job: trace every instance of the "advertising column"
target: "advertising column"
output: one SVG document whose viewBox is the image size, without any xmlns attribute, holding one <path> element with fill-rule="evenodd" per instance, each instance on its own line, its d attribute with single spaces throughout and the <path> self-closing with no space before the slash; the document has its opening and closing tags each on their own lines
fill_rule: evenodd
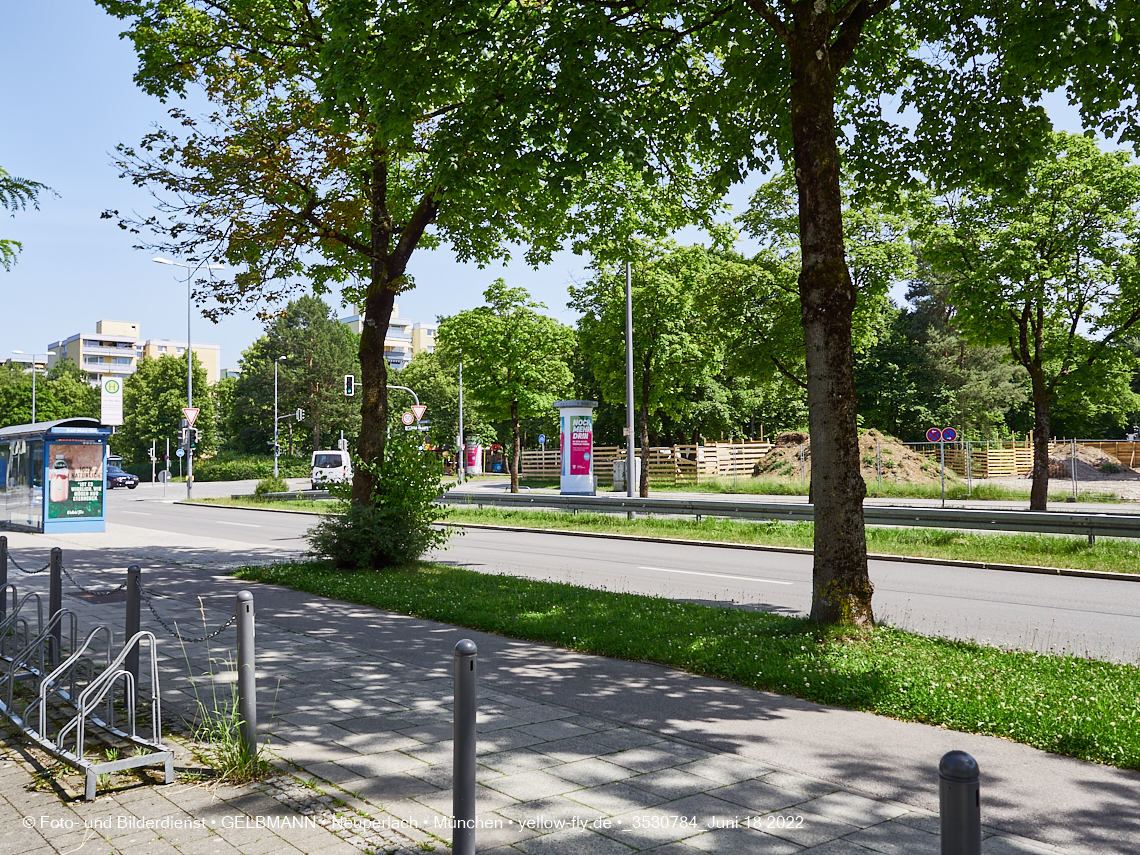
<svg viewBox="0 0 1140 855">
<path fill-rule="evenodd" d="M 560 493 L 564 495 L 595 495 L 593 456 L 593 410 L 598 406 L 596 401 L 575 400 L 571 401 L 556 401 L 553 406 L 560 411 L 560 440 L 561 462 Z"/>
</svg>

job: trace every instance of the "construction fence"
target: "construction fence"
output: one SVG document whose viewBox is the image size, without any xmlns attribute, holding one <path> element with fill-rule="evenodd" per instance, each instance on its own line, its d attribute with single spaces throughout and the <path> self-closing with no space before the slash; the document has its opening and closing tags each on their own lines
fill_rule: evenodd
<svg viewBox="0 0 1140 855">
<path fill-rule="evenodd" d="M 650 481 L 658 483 L 697 484 L 717 478 L 750 476 L 754 468 L 773 446 L 768 441 L 742 441 L 738 442 L 709 442 L 702 445 L 685 444 L 662 447 L 651 447 L 643 457 L 641 449 L 635 449 L 636 456 L 643 459 L 642 467 L 647 467 Z M 558 478 L 561 471 L 561 453 L 557 450 L 530 450 L 521 452 L 520 477 Z M 626 448 L 617 446 L 596 446 L 593 450 L 593 461 L 599 487 L 613 487 L 613 462 L 625 460 Z"/>
</svg>

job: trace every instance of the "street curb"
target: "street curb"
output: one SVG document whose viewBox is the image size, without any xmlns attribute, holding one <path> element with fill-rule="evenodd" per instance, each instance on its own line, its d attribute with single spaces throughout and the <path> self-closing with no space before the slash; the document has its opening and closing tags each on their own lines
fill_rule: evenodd
<svg viewBox="0 0 1140 855">
<path fill-rule="evenodd" d="M 560 535 L 672 544 L 676 545 L 701 546 L 806 555 L 813 555 L 813 550 L 800 548 L 674 538 L 664 538 L 636 535 L 613 534 L 552 529 L 519 527 L 472 523 L 442 523 L 452 527 L 553 534 Z M 960 560 L 872 553 L 867 554 L 869 560 L 902 562 L 1049 575 L 1140 582 L 1140 575 L 1101 571 L 964 561 Z"/>
<path fill-rule="evenodd" d="M 549 534 L 557 535 L 693 546 L 710 546 L 722 548 L 807 555 L 813 555 L 812 549 L 714 541 L 654 537 L 650 536 L 494 525 L 489 524 L 444 522 L 437 525 L 451 527 Z M 1104 571 L 965 561 L 961 560 L 873 553 L 867 553 L 868 560 L 901 562 L 1048 575 L 1123 581 L 1140 582 L 1140 574 L 1129 574 Z M 172 504 L 240 510 L 322 516 L 317 512 L 292 510 L 280 508 L 258 508 L 215 505 L 179 500 Z"/>
</svg>

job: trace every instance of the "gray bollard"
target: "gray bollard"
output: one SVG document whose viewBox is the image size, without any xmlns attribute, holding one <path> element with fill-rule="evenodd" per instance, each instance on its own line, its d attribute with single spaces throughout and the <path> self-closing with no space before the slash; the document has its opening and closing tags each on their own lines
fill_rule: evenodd
<svg viewBox="0 0 1140 855">
<path fill-rule="evenodd" d="M 131 640 L 141 629 L 141 568 L 136 564 L 129 567 L 127 571 L 125 630 L 125 640 Z M 138 696 L 139 672 L 139 645 L 135 643 L 126 657 L 126 670 L 132 674 L 136 699 Z"/>
<path fill-rule="evenodd" d="M 62 583 L 61 579 L 62 557 L 62 551 L 60 547 L 51 548 L 49 564 L 50 571 L 49 588 L 49 619 L 54 618 L 62 610 Z M 58 665 L 61 661 L 62 643 L 62 618 L 55 623 L 51 631 L 51 638 L 49 646 L 49 655 L 52 666 Z"/>
<path fill-rule="evenodd" d="M 237 625 L 237 657 L 238 675 L 237 680 L 239 724 L 239 735 L 243 750 L 247 758 L 255 758 L 257 751 L 257 716 L 255 670 L 255 634 L 253 594 L 246 590 L 238 592 L 236 599 Z"/>
<path fill-rule="evenodd" d="M 476 708 L 477 646 L 470 639 L 463 639 L 456 644 L 454 666 L 453 792 L 453 826 L 452 855 L 475 855 L 476 784 Z"/>
<path fill-rule="evenodd" d="M 8 582 L 8 544 L 7 537 L 0 535 L 0 592 Z M 4 595 L 0 593 L 0 621 L 6 617 L 6 608 L 7 602 Z"/>
<path fill-rule="evenodd" d="M 981 855 L 980 793 L 978 764 L 972 756 L 963 751 L 950 751 L 942 757 L 939 766 L 939 791 L 941 855 Z"/>
</svg>

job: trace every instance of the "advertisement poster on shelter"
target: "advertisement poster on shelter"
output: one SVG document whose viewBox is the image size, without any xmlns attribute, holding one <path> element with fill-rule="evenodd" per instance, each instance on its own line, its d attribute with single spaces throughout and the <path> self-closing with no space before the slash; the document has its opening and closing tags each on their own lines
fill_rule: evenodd
<svg viewBox="0 0 1140 855">
<path fill-rule="evenodd" d="M 570 452 L 570 475 L 591 475 L 592 433 L 592 417 L 587 416 L 575 416 L 571 417 Z"/>
<path fill-rule="evenodd" d="M 48 511 L 48 519 L 89 518 L 102 518 L 104 478 L 103 463 L 104 445 L 100 442 L 54 442 L 47 445 Z"/>
</svg>

